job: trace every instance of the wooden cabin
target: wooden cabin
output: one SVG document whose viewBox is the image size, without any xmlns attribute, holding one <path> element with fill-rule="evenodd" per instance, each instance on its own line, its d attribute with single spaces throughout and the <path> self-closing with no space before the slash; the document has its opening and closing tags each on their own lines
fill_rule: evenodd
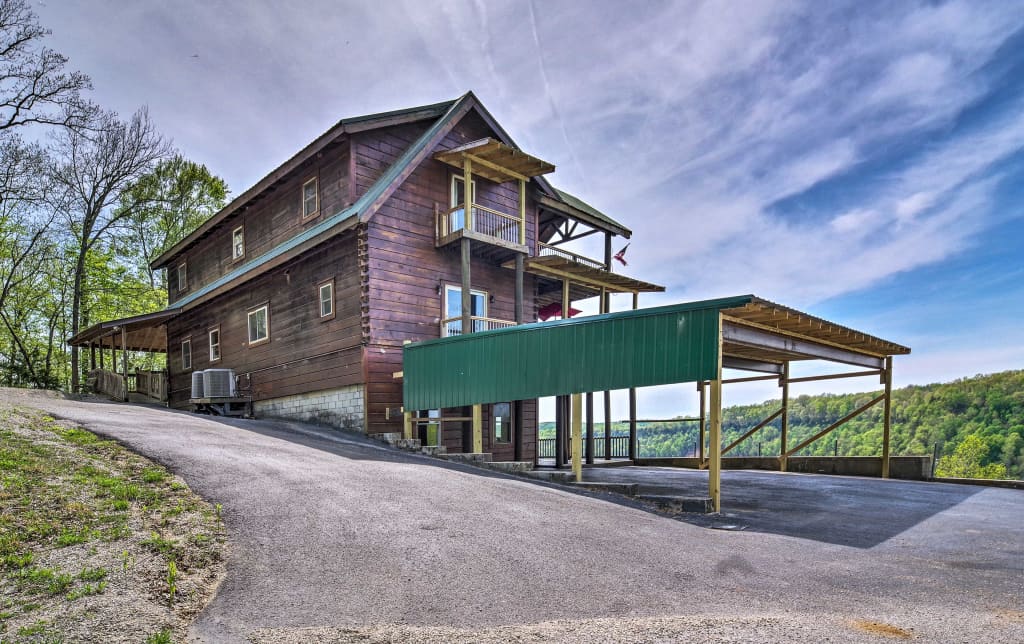
<svg viewBox="0 0 1024 644">
<path fill-rule="evenodd" d="M 454 101 L 342 120 L 155 260 L 152 268 L 168 270 L 168 308 L 149 323 L 160 326 L 168 357 L 167 401 L 171 407 L 190 408 L 192 372 L 213 368 L 233 368 L 257 415 L 303 419 L 374 434 L 402 432 L 402 348 L 405 343 L 534 322 L 540 307 L 598 296 L 605 311 L 609 293 L 663 290 L 612 272 L 613 237 L 630 237 L 630 230 L 575 197 L 554 189 L 546 178 L 556 167 L 520 149 L 471 92 Z M 436 419 L 417 428 L 422 441 L 444 445 L 449 452 L 487 451 L 496 460 L 536 460 L 537 402 L 529 399 L 486 406 L 482 446 L 471 444 L 467 409 L 419 410 L 418 417 Z M 588 258 L 565 250 L 563 244 L 590 235 L 604 236 L 604 258 Z M 139 345 L 122 332 L 127 347 Z"/>
</svg>

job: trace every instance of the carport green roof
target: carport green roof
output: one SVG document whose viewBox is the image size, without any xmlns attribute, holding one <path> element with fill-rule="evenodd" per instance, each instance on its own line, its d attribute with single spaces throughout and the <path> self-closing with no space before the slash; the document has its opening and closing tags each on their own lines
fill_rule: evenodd
<svg viewBox="0 0 1024 644">
<path fill-rule="evenodd" d="M 410 344 L 404 347 L 403 364 L 404 407 L 408 410 L 436 409 L 594 391 L 601 391 L 703 380 L 715 377 L 718 367 L 719 310 L 745 306 L 754 299 L 749 295 L 620 312 L 559 321 L 537 323 Z"/>
</svg>

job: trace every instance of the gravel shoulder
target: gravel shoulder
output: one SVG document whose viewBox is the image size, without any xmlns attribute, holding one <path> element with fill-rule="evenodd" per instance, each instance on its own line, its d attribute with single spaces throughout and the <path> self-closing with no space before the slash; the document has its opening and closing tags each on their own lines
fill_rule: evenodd
<svg viewBox="0 0 1024 644">
<path fill-rule="evenodd" d="M 861 641 L 1024 642 L 1024 567 L 1005 564 L 1005 553 L 1023 548 L 1024 494 L 1013 490 L 982 490 L 873 544 L 854 546 L 785 533 L 719 530 L 655 514 L 604 498 L 397 452 L 362 438 L 287 422 L 210 419 L 151 407 L 35 397 L 31 404 L 110 436 L 177 472 L 204 498 L 220 504 L 231 545 L 227 575 L 217 595 L 192 626 L 191 637 L 207 642 L 568 641 L 656 642 L 667 641 Z M 862 502 L 851 492 L 834 509 L 840 514 Z M 887 482 L 864 480 L 865 491 Z M 998 559 L 986 559 L 988 550 L 1002 553 Z"/>
</svg>

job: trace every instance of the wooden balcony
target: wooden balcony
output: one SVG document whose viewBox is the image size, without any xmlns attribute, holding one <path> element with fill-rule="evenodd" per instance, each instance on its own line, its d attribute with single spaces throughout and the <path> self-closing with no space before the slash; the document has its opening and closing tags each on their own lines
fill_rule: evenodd
<svg viewBox="0 0 1024 644">
<path fill-rule="evenodd" d="M 562 257 L 576 264 L 600 270 L 607 271 L 611 269 L 600 261 L 554 246 L 539 242 L 537 256 L 541 257 L 548 256 Z"/>
<path fill-rule="evenodd" d="M 472 333 L 515 326 L 516 322 L 485 317 L 471 316 Z M 455 317 L 442 320 L 440 324 L 440 336 L 443 337 L 462 335 L 462 317 Z"/>
<path fill-rule="evenodd" d="M 510 214 L 476 204 L 471 204 L 471 215 L 467 220 L 465 203 L 446 210 L 436 209 L 436 247 L 440 248 L 463 238 L 467 238 L 521 253 L 528 253 L 526 242 L 525 218 L 518 214 Z"/>
</svg>

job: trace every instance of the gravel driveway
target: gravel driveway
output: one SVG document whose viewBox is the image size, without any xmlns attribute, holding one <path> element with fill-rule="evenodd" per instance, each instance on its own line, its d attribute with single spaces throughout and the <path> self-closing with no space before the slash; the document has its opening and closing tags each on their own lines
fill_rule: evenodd
<svg viewBox="0 0 1024 644">
<path fill-rule="evenodd" d="M 193 625 L 193 635 L 200 641 L 449 641 L 676 641 L 890 641 L 901 638 L 949 642 L 1024 642 L 1024 491 L 984 489 L 868 548 L 767 532 L 718 530 L 669 518 L 596 497 L 394 451 L 364 439 L 295 423 L 213 419 L 147 406 L 65 400 L 40 393 L 5 390 L 12 403 L 39 407 L 120 441 L 182 475 L 197 493 L 222 506 L 230 541 L 227 577 L 216 598 Z"/>
</svg>

